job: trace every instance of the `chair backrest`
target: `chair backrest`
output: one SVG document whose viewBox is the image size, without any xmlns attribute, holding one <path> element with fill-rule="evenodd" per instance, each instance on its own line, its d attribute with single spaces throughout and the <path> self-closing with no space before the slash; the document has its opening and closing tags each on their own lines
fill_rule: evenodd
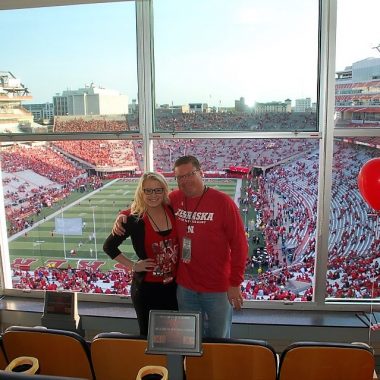
<svg viewBox="0 0 380 380">
<path fill-rule="evenodd" d="M 292 380 L 296 379 L 309 380 L 372 380 L 375 367 L 375 359 L 371 349 L 360 344 L 311 342 L 297 342 L 288 346 L 282 353 L 280 357 L 278 380 Z"/>
<path fill-rule="evenodd" d="M 156 355 L 150 355 L 145 353 L 147 346 L 147 340 L 143 337 L 121 333 L 100 333 L 91 341 L 91 356 L 96 378 L 96 380 L 121 380 L 121 374 L 123 379 L 130 379 L 135 380 L 137 375 L 142 367 L 150 365 L 167 367 L 167 363 L 166 356 Z"/>
<path fill-rule="evenodd" d="M 93 379 L 94 375 L 91 361 L 89 345 L 80 335 L 74 332 L 52 329 L 41 327 L 33 327 L 11 326 L 3 333 L 3 342 L 4 350 L 9 361 L 21 356 L 29 356 L 37 358 L 39 363 L 39 374 L 43 375 L 47 375 Z"/>
<path fill-rule="evenodd" d="M 208 380 L 212 379 L 225 380 L 237 379 L 252 380 L 275 380 L 277 372 L 277 356 L 274 350 L 270 345 L 263 341 L 244 339 L 204 339 L 203 344 L 203 355 L 200 357 L 186 357 L 185 370 L 187 380 Z"/>
<path fill-rule="evenodd" d="M 4 370 L 7 367 L 9 363 L 6 357 L 3 346 L 3 338 L 1 334 L 0 339 L 0 370 Z"/>
</svg>

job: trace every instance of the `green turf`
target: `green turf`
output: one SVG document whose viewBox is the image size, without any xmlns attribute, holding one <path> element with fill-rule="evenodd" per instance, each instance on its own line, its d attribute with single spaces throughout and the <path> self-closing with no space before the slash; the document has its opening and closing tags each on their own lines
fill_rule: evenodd
<svg viewBox="0 0 380 380">
<path fill-rule="evenodd" d="M 77 260 L 95 260 L 97 252 L 97 259 L 107 262 L 100 269 L 107 270 L 114 268 L 116 262 L 110 259 L 102 250 L 103 243 L 111 231 L 114 220 L 119 211 L 128 207 L 132 201 L 137 183 L 136 181 L 128 181 L 118 180 L 107 184 L 101 190 L 90 193 L 80 193 L 76 192 L 59 204 L 43 210 L 39 218 L 34 218 L 35 222 L 41 219 L 41 224 L 37 225 L 25 235 L 24 234 L 9 242 L 9 248 L 11 263 L 17 258 L 30 258 L 36 260 L 31 266 L 32 269 L 45 265 L 49 259 L 63 259 L 70 258 L 70 266 L 77 267 Z M 54 212 L 58 212 L 57 217 L 71 218 L 80 217 L 86 224 L 82 236 L 64 236 L 54 233 L 55 219 Z M 208 186 L 217 188 L 235 198 L 237 180 L 216 180 L 207 180 Z M 120 248 L 129 258 L 135 258 L 134 252 L 130 239 L 127 239 Z M 90 240 L 90 236 L 96 231 L 96 245 L 94 239 Z M 72 248 L 77 252 L 76 256 L 69 255 Z M 170 181 L 169 185 L 174 189 L 175 183 Z M 68 208 L 61 211 L 61 206 Z"/>
</svg>

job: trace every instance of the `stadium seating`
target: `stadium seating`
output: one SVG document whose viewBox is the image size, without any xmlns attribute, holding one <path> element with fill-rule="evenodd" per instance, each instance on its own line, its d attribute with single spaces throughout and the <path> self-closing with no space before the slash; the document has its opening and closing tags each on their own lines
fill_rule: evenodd
<svg viewBox="0 0 380 380">
<path fill-rule="evenodd" d="M 21 356 L 29 356 L 37 358 L 39 362 L 39 374 L 90 379 L 94 379 L 94 375 L 93 371 L 88 343 L 78 334 L 74 332 L 36 327 L 11 326 L 4 332 L 3 337 L 4 351 L 9 361 Z"/>
<path fill-rule="evenodd" d="M 278 380 L 292 380 L 296 379 L 309 380 L 370 380 L 375 378 L 375 360 L 374 355 L 371 349 L 361 344 L 308 342 L 297 342 L 288 346 L 281 354 L 279 367 Z"/>
<path fill-rule="evenodd" d="M 282 352 L 279 360 L 272 346 L 265 341 L 248 339 L 228 339 L 206 338 L 202 342 L 203 356 L 187 356 L 184 363 L 186 380 L 229 380 L 233 379 L 260 380 L 376 380 L 374 351 L 364 343 L 297 342 L 291 344 Z M 72 332 L 35 327 L 12 326 L 8 328 L 3 334 L 4 352 L 0 357 L 0 378 L 19 378 L 18 375 L 3 371 L 9 361 L 21 356 L 33 356 L 39 360 L 39 377 L 76 378 L 98 380 L 119 380 L 121 375 L 126 379 L 135 379 L 141 369 L 149 366 L 159 368 L 168 368 L 166 355 L 150 355 L 145 353 L 147 346 L 147 340 L 140 336 L 121 333 L 101 333 L 94 337 L 90 344 L 77 334 Z"/>
<path fill-rule="evenodd" d="M 91 345 L 91 355 L 95 373 L 96 380 L 120 380 L 120 373 L 126 379 L 135 379 L 140 369 L 145 366 L 151 365 L 167 367 L 166 357 L 158 355 L 149 355 L 145 354 L 147 343 L 146 339 L 139 336 L 120 333 L 101 333 L 93 338 Z"/>
<path fill-rule="evenodd" d="M 187 380 L 208 380 L 212 379 L 225 380 L 237 379 L 254 380 L 275 380 L 277 371 L 277 356 L 274 350 L 270 345 L 263 341 L 243 339 L 205 339 L 203 342 L 203 356 L 199 357 L 186 357 L 185 371 Z"/>
</svg>

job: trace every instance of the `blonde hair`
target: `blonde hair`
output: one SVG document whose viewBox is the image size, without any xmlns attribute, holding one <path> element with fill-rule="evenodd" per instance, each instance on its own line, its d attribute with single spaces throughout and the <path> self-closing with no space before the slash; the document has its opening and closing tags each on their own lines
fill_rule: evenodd
<svg viewBox="0 0 380 380">
<path fill-rule="evenodd" d="M 163 196 L 163 203 L 168 205 L 169 201 L 168 193 L 169 195 L 169 188 L 166 180 L 162 174 L 154 172 L 146 172 L 141 176 L 136 189 L 134 199 L 131 205 L 131 213 L 137 215 L 140 219 L 147 210 L 147 206 L 144 200 L 144 195 L 143 188 L 145 181 L 151 179 L 160 182 L 164 190 Z"/>
</svg>

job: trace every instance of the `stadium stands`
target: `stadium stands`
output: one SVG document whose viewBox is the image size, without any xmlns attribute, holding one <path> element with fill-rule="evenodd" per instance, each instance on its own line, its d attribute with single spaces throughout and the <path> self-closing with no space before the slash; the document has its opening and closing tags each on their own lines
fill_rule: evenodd
<svg viewBox="0 0 380 380">
<path fill-rule="evenodd" d="M 211 177 L 228 176 L 223 169 L 235 166 L 262 168 L 264 174 L 258 177 L 244 176 L 246 181 L 240 200 L 241 208 L 251 209 L 261 214 L 260 230 L 265 240 L 265 265 L 254 260 L 256 253 L 251 252 L 252 259 L 247 262 L 247 269 L 260 271 L 253 277 L 248 275 L 243 285 L 245 299 L 272 299 L 305 301 L 311 298 L 314 269 L 318 171 L 318 153 L 316 140 L 277 140 L 263 139 L 249 140 L 237 139 L 223 140 L 191 139 L 187 140 L 174 139 L 154 141 L 155 169 L 171 173 L 173 162 L 178 156 L 189 153 L 201 157 L 207 175 Z M 94 168 L 106 173 L 107 167 L 124 171 L 140 171 L 142 166 L 142 141 L 98 141 L 62 141 L 49 145 L 35 146 L 16 144 L 2 149 L 2 159 L 4 163 L 4 184 L 9 236 L 29 227 L 44 205 L 49 207 L 70 195 L 73 190 L 89 184 L 95 189 L 102 185 L 101 177 L 88 175 L 81 167 Z M 327 297 L 344 297 L 367 298 L 380 293 L 377 286 L 372 286 L 380 243 L 375 237 L 375 221 L 368 216 L 369 210 L 357 189 L 356 180 L 360 167 L 375 154 L 373 146 L 378 143 L 375 138 L 365 140 L 343 141 L 335 140 L 334 164 L 329 246 L 329 270 L 327 280 Z M 220 122 L 221 128 L 227 128 L 232 123 L 253 123 L 259 116 L 217 115 L 183 115 L 182 121 L 174 116 L 161 116 L 167 128 L 171 128 L 174 122 L 187 122 L 185 129 L 195 123 Z M 104 273 L 109 285 L 107 293 L 128 294 L 129 279 L 113 282 L 117 272 Z M 23 280 L 15 283 L 15 287 L 35 289 L 45 285 L 42 280 L 29 275 L 18 277 Z M 84 286 L 74 281 L 69 289 L 90 292 L 105 292 L 95 283 Z M 283 115 L 260 116 L 279 124 Z M 305 115 L 298 122 L 312 122 Z M 58 275 L 60 279 L 66 277 L 62 269 Z M 58 280 L 58 284 L 66 288 L 67 284 Z M 63 129 L 71 128 L 68 121 Z M 86 121 L 87 128 L 94 121 Z M 120 283 L 124 283 L 124 290 L 120 289 Z M 48 280 L 56 279 L 49 274 Z M 353 142 L 366 144 L 357 146 Z M 66 168 L 70 174 L 66 179 Z M 98 121 L 93 123 L 105 126 Z"/>
</svg>

